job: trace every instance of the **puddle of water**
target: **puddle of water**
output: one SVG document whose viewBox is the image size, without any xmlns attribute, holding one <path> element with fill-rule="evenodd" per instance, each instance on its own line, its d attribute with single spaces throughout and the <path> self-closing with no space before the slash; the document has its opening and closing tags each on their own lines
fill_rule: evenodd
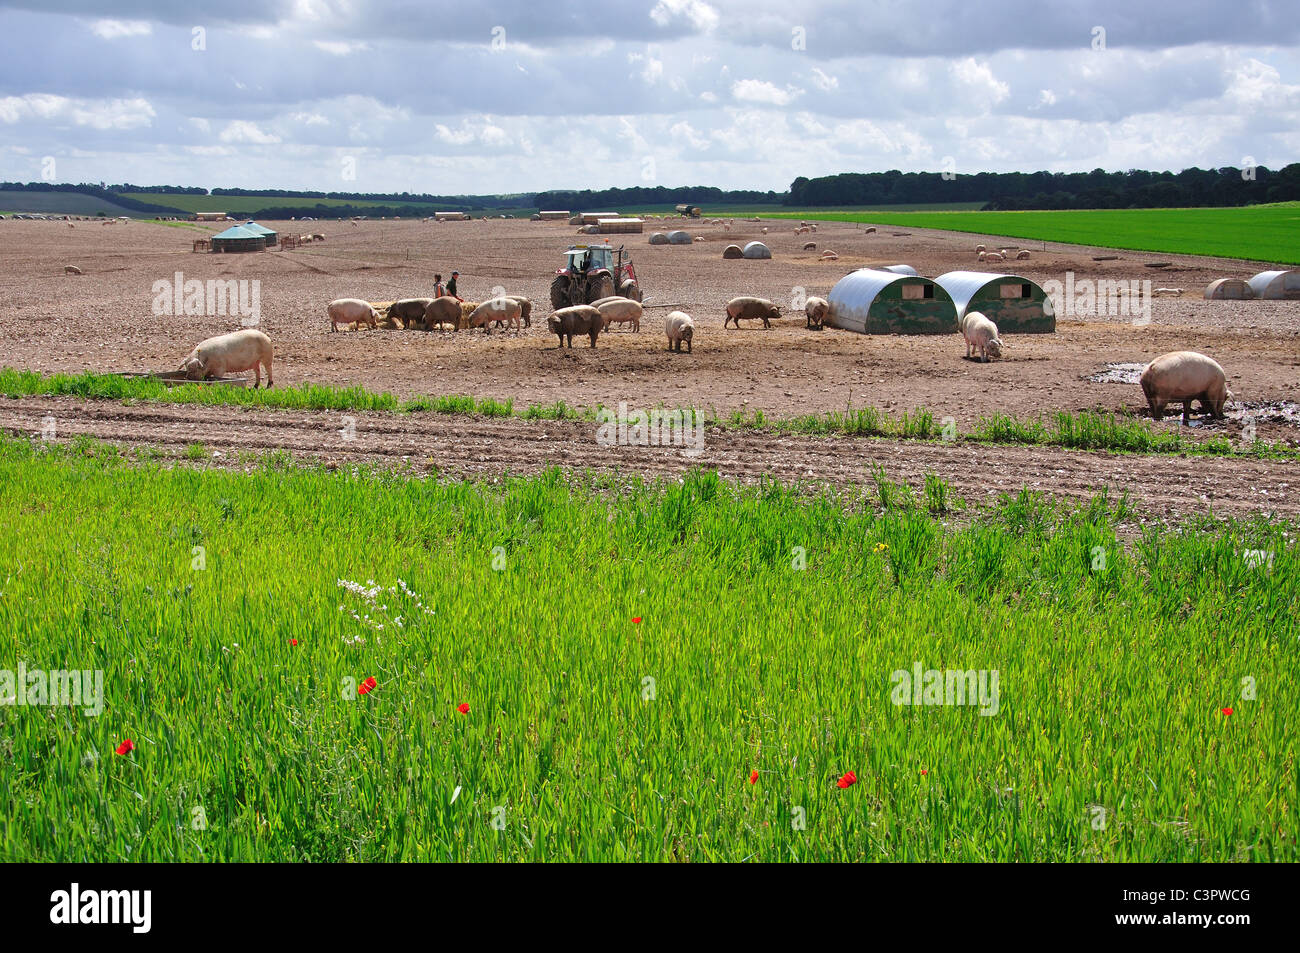
<svg viewBox="0 0 1300 953">
<path fill-rule="evenodd" d="M 1087 378 L 1089 381 L 1101 383 L 1126 384 L 1138 384 L 1141 372 L 1146 365 L 1142 363 L 1109 363 L 1105 365 L 1105 370 L 1097 372 Z"/>
<path fill-rule="evenodd" d="M 1225 409 L 1225 416 L 1235 419 L 1251 418 L 1257 422 L 1264 422 L 1300 426 L 1300 403 L 1283 400 L 1284 401 L 1230 403 Z"/>
</svg>

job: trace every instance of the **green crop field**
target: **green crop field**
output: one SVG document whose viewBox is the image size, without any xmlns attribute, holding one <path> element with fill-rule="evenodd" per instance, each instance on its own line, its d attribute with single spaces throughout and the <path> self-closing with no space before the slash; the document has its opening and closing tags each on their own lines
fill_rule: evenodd
<svg viewBox="0 0 1300 953">
<path fill-rule="evenodd" d="M 26 669 L 23 701 L 12 673 L 0 715 L 0 860 L 1040 860 L 1085 861 L 1297 860 L 1299 527 L 1260 520 L 1138 529 L 1124 501 L 1099 497 L 1083 508 L 1061 508 L 1028 491 L 967 509 L 936 476 L 914 493 L 877 472 L 860 491 L 815 497 L 774 485 L 742 489 L 706 472 L 666 485 L 549 474 L 490 485 L 413 477 L 402 472 L 301 469 L 277 454 L 218 470 L 197 442 L 180 459 L 78 440 L 62 445 L 0 439 L 0 670 Z M 32 699 L 32 672 L 102 670 L 102 712 Z M 930 670 L 969 673 L 934 690 Z M 928 691 L 902 689 L 918 667 Z"/>
<path fill-rule="evenodd" d="M 936 229 L 1113 248 L 1222 257 L 1300 265 L 1300 203 L 1292 202 L 1233 208 L 1199 208 L 991 212 L 974 211 L 958 212 L 866 213 L 841 210 L 830 210 L 782 213 L 768 217 L 802 218 Z"/>
</svg>

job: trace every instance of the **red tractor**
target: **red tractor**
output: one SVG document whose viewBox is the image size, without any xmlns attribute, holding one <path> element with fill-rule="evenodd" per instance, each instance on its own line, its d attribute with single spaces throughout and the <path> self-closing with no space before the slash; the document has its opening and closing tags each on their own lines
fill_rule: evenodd
<svg viewBox="0 0 1300 953">
<path fill-rule="evenodd" d="M 550 289 L 550 298 L 553 310 L 580 304 L 586 304 L 617 294 L 640 302 L 642 294 L 630 257 L 621 245 L 617 250 L 607 243 L 600 245 L 574 245 L 566 251 L 565 266 L 557 270 Z"/>
</svg>

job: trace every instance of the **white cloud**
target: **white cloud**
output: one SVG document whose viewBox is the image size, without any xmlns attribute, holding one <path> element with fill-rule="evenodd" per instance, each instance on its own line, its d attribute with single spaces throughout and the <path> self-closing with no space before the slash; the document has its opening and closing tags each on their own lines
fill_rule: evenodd
<svg viewBox="0 0 1300 953">
<path fill-rule="evenodd" d="M 720 18 L 718 13 L 712 6 L 699 0 L 660 0 L 650 12 L 651 19 L 660 26 L 666 26 L 680 18 L 684 18 L 698 31 L 708 33 L 716 28 Z"/>
<path fill-rule="evenodd" d="M 11 124 L 27 121 L 52 122 L 70 122 L 75 125 L 100 130 L 122 130 L 149 126 L 156 114 L 151 104 L 143 98 L 89 100 L 46 94 L 28 94 L 20 97 L 11 96 L 0 99 L 0 121 Z"/>
<path fill-rule="evenodd" d="M 91 32 L 105 40 L 112 40 L 125 37 L 143 36 L 152 34 L 152 25 L 146 21 L 100 19 L 90 25 Z"/>
<path fill-rule="evenodd" d="M 369 50 L 368 44 L 361 42 L 316 40 L 312 44 L 324 52 L 337 56 L 345 56 L 355 52 Z"/>
<path fill-rule="evenodd" d="M 959 83 L 968 88 L 979 97 L 993 104 L 1000 103 L 1008 97 L 1010 88 L 1008 84 L 997 79 L 987 63 L 977 63 L 974 58 L 968 57 L 953 62 L 948 69 Z"/>
<path fill-rule="evenodd" d="M 782 89 L 767 81 L 752 79 L 738 80 L 732 84 L 731 91 L 734 98 L 741 101 L 782 106 L 787 105 L 803 91 L 790 88 Z"/>
<path fill-rule="evenodd" d="M 814 67 L 812 71 L 814 75 L 813 82 L 816 86 L 824 91 L 829 91 L 838 88 L 839 82 L 838 78 L 827 74 L 819 68 Z"/>
<path fill-rule="evenodd" d="M 219 135 L 220 141 L 228 143 L 245 143 L 259 145 L 273 144 L 281 142 L 280 136 L 265 132 L 252 122 L 243 120 L 236 120 L 228 123 Z"/>
</svg>

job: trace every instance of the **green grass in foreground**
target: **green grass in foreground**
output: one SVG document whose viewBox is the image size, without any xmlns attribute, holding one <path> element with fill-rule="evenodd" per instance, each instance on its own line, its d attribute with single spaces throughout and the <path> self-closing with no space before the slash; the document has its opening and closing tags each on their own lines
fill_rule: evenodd
<svg viewBox="0 0 1300 953">
<path fill-rule="evenodd" d="M 1300 451 L 1259 440 L 1237 447 L 1225 437 L 1199 439 L 1184 436 L 1181 432 L 1154 427 L 1150 422 L 1112 414 L 1058 412 L 1049 426 L 1041 418 L 1022 420 L 998 414 L 980 421 L 974 432 L 963 436 L 922 407 L 896 418 L 874 407 L 788 418 L 772 418 L 761 411 L 735 412 L 723 420 L 688 407 L 682 410 L 701 417 L 706 424 L 818 435 L 880 436 L 907 439 L 961 439 L 990 443 L 1056 446 L 1079 449 L 1148 453 L 1183 453 L 1274 458 L 1300 458 Z M 87 373 L 43 375 L 37 372 L 0 369 L 0 396 L 72 396 L 90 399 L 151 400 L 168 403 L 250 406 L 277 409 L 453 413 L 529 419 L 596 420 L 599 408 L 574 407 L 561 400 L 548 405 L 532 404 L 517 413 L 512 398 L 504 401 L 460 395 L 400 399 L 389 393 L 374 393 L 359 387 L 340 388 L 313 384 L 261 389 L 186 384 L 169 388 L 159 380 Z"/>
<path fill-rule="evenodd" d="M 890 213 L 832 211 L 770 214 L 766 217 L 801 218 L 868 223 L 913 228 L 929 228 L 1114 248 L 1223 257 L 1300 265 L 1300 203 L 1292 202 L 1233 208 L 1200 208 L 990 212 L 975 211 Z"/>
<path fill-rule="evenodd" d="M 66 447 L 0 440 L 0 669 L 103 669 L 104 713 L 93 718 L 67 707 L 0 706 L 0 860 L 599 860 L 1296 861 L 1300 676 L 1294 663 L 1300 578 L 1295 526 L 1258 521 L 1150 529 L 1126 546 L 1116 536 L 1123 507 L 1100 497 L 1084 509 L 1060 510 L 1027 490 L 948 527 L 879 471 L 867 492 L 811 499 L 774 485 L 742 490 L 708 473 L 610 492 L 551 473 L 490 486 L 291 467 L 275 456 L 250 473 L 126 463 L 114 448 L 81 439 Z M 895 672 L 924 668 L 988 672 L 984 705 L 895 705 Z M 1245 558 L 1248 549 L 1270 553 L 1271 569 Z M 927 506 L 947 492 L 927 480 Z"/>
</svg>

